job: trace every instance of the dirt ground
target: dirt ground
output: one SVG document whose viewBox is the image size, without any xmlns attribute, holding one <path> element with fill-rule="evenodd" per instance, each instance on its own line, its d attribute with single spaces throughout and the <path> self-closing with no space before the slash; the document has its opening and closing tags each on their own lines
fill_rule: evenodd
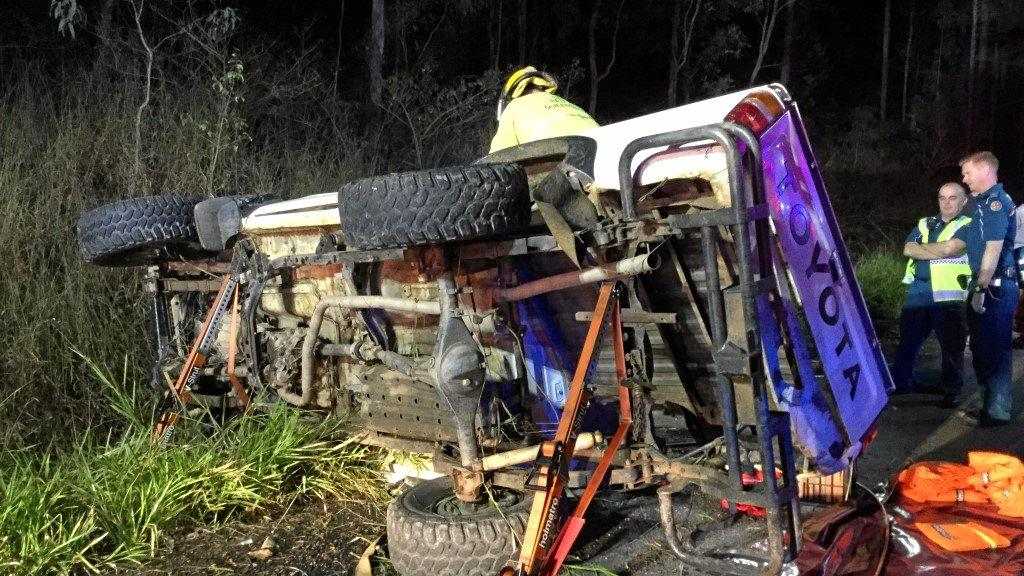
<svg viewBox="0 0 1024 576">
<path fill-rule="evenodd" d="M 352 574 L 359 558 L 373 540 L 384 533 L 384 510 L 356 501 L 314 501 L 294 503 L 245 517 L 236 518 L 216 527 L 200 527 L 172 533 L 158 552 L 157 558 L 142 567 L 119 571 L 117 575 L 148 576 L 252 575 L 269 576 L 339 576 Z M 271 553 L 266 559 L 254 559 L 249 553 L 260 549 L 268 535 L 273 541 Z M 387 573 L 387 567 L 375 562 L 374 574 Z"/>
</svg>

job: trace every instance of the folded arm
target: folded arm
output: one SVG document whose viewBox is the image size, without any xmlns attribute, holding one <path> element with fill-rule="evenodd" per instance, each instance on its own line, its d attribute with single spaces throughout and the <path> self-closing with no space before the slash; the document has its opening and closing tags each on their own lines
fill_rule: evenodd
<svg viewBox="0 0 1024 576">
<path fill-rule="evenodd" d="M 907 242 L 904 247 L 903 255 L 916 260 L 931 260 L 954 257 L 964 254 L 966 250 L 966 243 L 958 238 L 954 238 L 946 241 L 926 244 L 922 244 L 915 242 Z"/>
</svg>

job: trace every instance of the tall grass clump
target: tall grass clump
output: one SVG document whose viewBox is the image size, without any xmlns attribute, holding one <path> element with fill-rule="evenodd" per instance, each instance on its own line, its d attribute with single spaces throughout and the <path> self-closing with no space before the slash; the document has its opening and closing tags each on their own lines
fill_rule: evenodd
<svg viewBox="0 0 1024 576">
<path fill-rule="evenodd" d="M 192 30 L 155 53 L 155 74 L 147 79 L 142 61 L 135 52 L 118 55 L 114 68 L 99 74 L 88 59 L 77 60 L 71 48 L 56 68 L 42 57 L 0 60 L 0 212 L 0 339 L 0 446 L 45 445 L 66 440 L 76 429 L 111 426 L 119 421 L 89 379 L 87 367 L 67 350 L 73 346 L 103 365 L 115 365 L 128 352 L 133 379 L 149 374 L 148 300 L 141 288 L 139 269 L 98 268 L 81 262 L 74 227 L 81 212 L 114 200 L 150 194 L 215 195 L 256 194 L 285 198 L 329 191 L 354 178 L 392 171 L 470 162 L 486 150 L 486 133 L 491 129 L 494 75 L 463 79 L 451 85 L 413 82 L 411 74 L 395 74 L 380 108 L 347 99 L 322 80 L 319 62 L 294 48 L 256 42 L 241 50 L 219 35 L 215 43 L 196 44 Z M 148 103 L 137 117 L 146 84 L 150 86 Z M 133 30 L 125 30 L 127 46 L 137 43 Z M 136 150 L 135 129 L 142 135 Z"/>
<path fill-rule="evenodd" d="M 0 258 L 0 336 L 6 344 L 0 352 L 0 446 L 44 445 L 65 440 L 77 429 L 112 426 L 117 420 L 89 378 L 87 368 L 67 350 L 74 346 L 104 365 L 114 365 L 127 353 L 133 378 L 148 374 L 148 301 L 142 290 L 139 269 L 100 268 L 83 263 L 78 252 L 75 225 L 81 212 L 120 198 L 147 194 L 270 193 L 285 196 L 316 192 L 351 177 L 353 163 L 346 157 L 350 148 L 292 142 L 290 149 L 247 146 L 240 135 L 211 142 L 208 132 L 224 109 L 218 107 L 217 92 L 202 85 L 162 86 L 154 92 L 156 105 L 146 114 L 142 172 L 135 170 L 129 136 L 138 89 L 133 85 L 99 81 L 73 70 L 50 84 L 38 80 L 49 78 L 41 64 L 22 63 L 7 71 L 11 88 L 0 95 Z M 247 125 L 237 122 L 230 124 L 236 132 Z M 232 117 L 242 113 L 232 108 Z"/>
<path fill-rule="evenodd" d="M 871 316 L 880 332 L 891 330 L 896 326 L 904 300 L 905 286 L 902 282 L 906 266 L 906 260 L 893 249 L 881 249 L 858 258 L 855 266 L 857 279 L 867 304 Z"/>
<path fill-rule="evenodd" d="M 295 411 L 281 405 L 234 420 L 207 436 L 187 421 L 177 430 L 172 444 L 155 446 L 149 438 L 150 421 L 132 410 L 140 406 L 135 388 L 113 380 L 109 374 L 87 361 L 100 377 L 100 386 L 112 394 L 111 403 L 128 416 L 122 437 L 97 437 L 88 432 L 59 454 L 23 450 L 0 453 L 0 572 L 21 576 L 95 572 L 144 561 L 154 555 L 165 532 L 176 527 L 220 521 L 237 514 L 262 509 L 289 496 L 354 498 L 368 506 L 381 506 L 386 497 L 379 473 L 380 454 L 346 438 L 338 422 L 310 421 Z"/>
</svg>

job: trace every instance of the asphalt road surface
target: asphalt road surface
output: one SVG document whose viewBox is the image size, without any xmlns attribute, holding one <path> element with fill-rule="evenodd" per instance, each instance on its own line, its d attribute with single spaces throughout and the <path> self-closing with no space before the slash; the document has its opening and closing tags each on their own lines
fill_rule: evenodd
<svg viewBox="0 0 1024 576">
<path fill-rule="evenodd" d="M 969 351 L 965 360 L 964 378 L 966 399 L 958 409 L 945 409 L 938 406 L 939 396 L 914 394 L 894 397 L 880 419 L 879 434 L 875 442 L 860 460 L 858 474 L 863 482 L 872 484 L 884 480 L 910 463 L 923 460 L 965 461 L 968 449 L 991 449 L 1020 455 L 1024 453 L 1024 436 L 1022 432 L 1024 400 L 1024 351 L 1014 351 L 1014 417 L 1009 425 L 993 428 L 980 428 L 968 413 L 979 408 L 980 402 Z M 918 379 L 925 383 L 938 383 L 939 365 L 937 350 L 933 346 L 919 363 Z"/>
</svg>

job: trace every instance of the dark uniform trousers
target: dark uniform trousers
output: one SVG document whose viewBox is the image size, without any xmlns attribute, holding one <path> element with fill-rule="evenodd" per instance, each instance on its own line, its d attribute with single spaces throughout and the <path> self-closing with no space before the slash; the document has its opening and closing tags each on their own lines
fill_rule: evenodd
<svg viewBox="0 0 1024 576">
<path fill-rule="evenodd" d="M 933 331 L 940 342 L 942 371 L 941 380 L 944 396 L 950 399 L 955 399 L 961 391 L 963 362 L 966 336 L 962 304 L 933 304 L 925 306 L 903 307 L 900 318 L 900 340 L 893 366 L 893 379 L 897 392 L 911 392 L 915 389 L 913 371 L 916 358 L 923 344 Z"/>
<path fill-rule="evenodd" d="M 983 395 L 982 408 L 987 417 L 999 420 L 1011 419 L 1012 395 L 1012 319 L 1019 300 L 1018 280 L 1004 276 L 999 287 L 991 286 L 985 301 L 985 310 L 981 315 L 969 309 L 967 320 L 971 338 L 970 345 L 973 358 L 973 366 Z"/>
</svg>

